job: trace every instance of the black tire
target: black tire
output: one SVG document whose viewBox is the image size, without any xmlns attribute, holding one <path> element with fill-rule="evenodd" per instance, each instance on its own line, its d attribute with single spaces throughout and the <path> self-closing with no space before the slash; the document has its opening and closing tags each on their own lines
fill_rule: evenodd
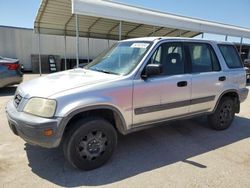
<svg viewBox="0 0 250 188">
<path fill-rule="evenodd" d="M 94 118 L 81 119 L 76 122 L 66 135 L 66 137 L 63 144 L 63 148 L 65 157 L 69 162 L 73 166 L 81 170 L 91 170 L 99 167 L 103 165 L 110 159 L 117 144 L 117 135 L 116 131 L 111 123 L 106 120 L 96 117 L 92 117 Z"/>
<path fill-rule="evenodd" d="M 213 114 L 208 116 L 208 121 L 211 127 L 212 128 L 216 130 L 224 130 L 230 127 L 231 124 L 234 119 L 235 115 L 235 108 L 233 99 L 229 97 L 223 97 L 217 107 L 217 108 Z"/>
</svg>

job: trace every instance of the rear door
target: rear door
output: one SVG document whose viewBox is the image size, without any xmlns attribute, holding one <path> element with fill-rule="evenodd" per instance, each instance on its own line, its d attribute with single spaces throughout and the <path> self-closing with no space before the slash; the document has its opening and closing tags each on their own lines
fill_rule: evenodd
<svg viewBox="0 0 250 188">
<path fill-rule="evenodd" d="M 238 89 L 243 88 L 245 88 L 246 82 L 246 73 L 244 68 L 243 67 L 243 63 L 242 63 L 239 55 L 236 48 L 233 45 L 229 44 L 219 44 L 218 46 L 220 50 L 225 62 L 228 69 L 227 72 L 227 80 L 229 81 L 230 85 L 229 87 Z"/>
<path fill-rule="evenodd" d="M 210 44 L 206 43 L 195 42 L 193 43 L 186 43 L 186 48 L 188 51 L 191 69 L 192 77 L 192 85 L 191 100 L 190 113 L 196 113 L 205 112 L 210 110 L 214 107 L 217 96 L 223 91 L 224 85 L 227 80 L 225 73 L 222 72 L 218 59 L 215 53 L 213 48 Z"/>
<path fill-rule="evenodd" d="M 160 75 L 149 77 L 146 79 L 139 79 L 134 81 L 133 105 L 134 107 L 133 122 L 135 126 L 140 124 L 153 122 L 167 119 L 187 114 L 189 110 L 190 99 L 191 95 L 191 75 L 186 73 L 186 57 L 184 47 L 182 43 L 176 42 L 167 42 L 161 44 L 155 51 L 152 56 L 148 62 L 148 64 L 161 64 L 163 68 L 163 73 Z"/>
</svg>

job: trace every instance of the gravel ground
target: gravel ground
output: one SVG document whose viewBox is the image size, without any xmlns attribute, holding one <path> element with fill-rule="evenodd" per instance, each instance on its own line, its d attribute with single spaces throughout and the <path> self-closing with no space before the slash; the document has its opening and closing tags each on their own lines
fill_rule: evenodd
<svg viewBox="0 0 250 188">
<path fill-rule="evenodd" d="M 209 129 L 205 118 L 198 118 L 190 120 L 173 122 L 167 126 L 163 126 L 150 129 L 139 132 L 126 136 L 119 136 L 119 143 L 116 152 L 110 161 L 104 166 L 98 169 L 87 172 L 81 172 L 71 167 L 64 159 L 61 149 L 44 149 L 26 144 L 23 140 L 13 134 L 8 127 L 4 109 L 7 102 L 14 94 L 16 87 L 11 87 L 0 90 L 0 187 L 56 187 L 60 186 L 67 187 L 74 187 L 78 186 L 87 187 L 136 187 L 140 188 L 165 187 L 223 187 L 227 188 L 232 187 L 250 187 L 250 97 L 241 105 L 241 113 L 236 118 L 231 127 L 227 130 L 219 132 Z M 33 79 L 39 75 L 25 75 L 25 80 Z"/>
</svg>

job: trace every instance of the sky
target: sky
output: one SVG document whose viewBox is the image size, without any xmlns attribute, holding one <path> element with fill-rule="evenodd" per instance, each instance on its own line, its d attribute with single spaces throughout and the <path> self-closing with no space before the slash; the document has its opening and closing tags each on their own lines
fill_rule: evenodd
<svg viewBox="0 0 250 188">
<path fill-rule="evenodd" d="M 115 0 L 115 1 L 137 6 L 139 6 L 160 11 L 196 18 L 228 24 L 248 28 L 250 28 L 250 0 Z M 40 4 L 40 0 L 0 0 L 0 25 L 19 27 L 29 28 L 33 28 L 33 24 Z M 235 41 L 237 42 L 241 39 L 234 37 L 228 37 L 229 41 Z M 217 40 L 226 38 L 223 36 L 216 36 Z M 215 35 L 210 35 L 206 34 L 205 38 L 213 37 Z M 249 43 L 250 40 L 243 40 Z"/>
</svg>

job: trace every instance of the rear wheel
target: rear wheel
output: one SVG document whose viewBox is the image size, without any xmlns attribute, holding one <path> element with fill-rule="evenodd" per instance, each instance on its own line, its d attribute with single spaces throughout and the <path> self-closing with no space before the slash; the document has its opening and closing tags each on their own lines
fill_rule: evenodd
<svg viewBox="0 0 250 188">
<path fill-rule="evenodd" d="M 110 159 L 117 144 L 117 134 L 112 124 L 104 119 L 98 118 L 88 118 L 90 119 L 85 119 L 77 121 L 73 127 L 68 133 L 64 142 L 63 148 L 64 150 L 64 154 L 69 163 L 75 167 L 82 170 L 89 170 L 97 168 L 104 164 Z"/>
<path fill-rule="evenodd" d="M 225 97 L 223 98 L 222 98 L 217 108 L 213 114 L 208 116 L 208 120 L 211 127 L 212 128 L 216 130 L 223 130 L 228 128 L 231 124 L 234 119 L 235 115 L 235 108 L 233 99 L 229 97 Z"/>
</svg>

